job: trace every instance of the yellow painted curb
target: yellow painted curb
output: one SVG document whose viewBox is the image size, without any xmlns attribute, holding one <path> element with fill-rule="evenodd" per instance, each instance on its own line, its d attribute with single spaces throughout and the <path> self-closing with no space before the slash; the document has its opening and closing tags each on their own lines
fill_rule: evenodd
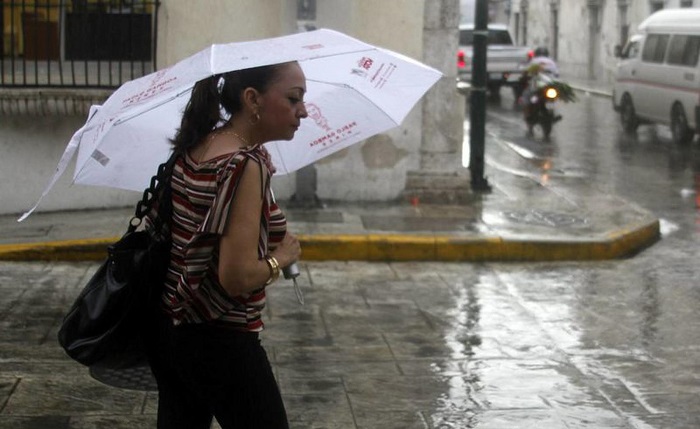
<svg viewBox="0 0 700 429">
<path fill-rule="evenodd" d="M 0 260 L 27 261 L 47 260 L 70 261 L 95 261 L 102 260 L 107 256 L 106 247 L 120 238 L 118 237 L 111 238 L 102 238 L 30 243 L 0 245 Z"/>
<path fill-rule="evenodd" d="M 329 260 L 406 261 L 553 261 L 576 260 L 603 260 L 627 257 L 651 245 L 660 238 L 660 228 L 658 219 L 608 234 L 603 240 L 571 240 L 567 241 L 545 240 L 527 240 L 505 239 L 496 236 L 490 237 L 458 238 L 446 236 L 392 235 L 326 235 L 300 236 L 303 251 L 302 260 L 316 261 Z"/>
<path fill-rule="evenodd" d="M 660 237 L 660 226 L 658 220 L 611 232 L 601 240 L 572 240 L 566 241 L 505 239 L 497 236 L 475 237 L 459 237 L 424 235 L 390 234 L 322 235 L 299 235 L 302 248 L 302 260 L 313 261 L 336 260 L 392 261 L 545 261 L 618 259 L 629 256 L 656 242 Z M 118 237 L 108 238 L 0 245 L 0 260 L 28 261 L 49 260 L 74 261 L 99 261 L 105 258 L 107 246 L 116 241 Z"/>
<path fill-rule="evenodd" d="M 369 245 L 368 239 L 366 235 L 300 235 L 299 238 L 302 248 L 302 260 L 313 260 L 317 261 L 326 260 L 365 260 L 369 253 L 368 249 Z"/>
</svg>

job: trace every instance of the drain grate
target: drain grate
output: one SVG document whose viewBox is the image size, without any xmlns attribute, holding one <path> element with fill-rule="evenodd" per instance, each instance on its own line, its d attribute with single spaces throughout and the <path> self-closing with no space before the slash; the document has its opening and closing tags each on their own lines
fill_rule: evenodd
<svg viewBox="0 0 700 429">
<path fill-rule="evenodd" d="M 530 210 L 528 211 L 510 211 L 502 212 L 502 214 L 507 220 L 520 223 L 553 227 L 577 225 L 584 225 L 588 223 L 586 219 L 569 214 L 535 210 Z"/>
</svg>

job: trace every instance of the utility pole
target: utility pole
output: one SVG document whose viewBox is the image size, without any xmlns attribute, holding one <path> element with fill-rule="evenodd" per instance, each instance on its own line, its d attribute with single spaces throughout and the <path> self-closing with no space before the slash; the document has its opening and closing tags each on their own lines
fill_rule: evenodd
<svg viewBox="0 0 700 429">
<path fill-rule="evenodd" d="M 492 190 L 484 174 L 485 132 L 487 80 L 486 69 L 488 34 L 488 0 L 476 0 L 475 9 L 475 23 L 474 32 L 472 80 L 470 94 L 470 162 L 469 167 L 471 175 L 471 189 L 476 192 L 488 192 Z"/>
</svg>

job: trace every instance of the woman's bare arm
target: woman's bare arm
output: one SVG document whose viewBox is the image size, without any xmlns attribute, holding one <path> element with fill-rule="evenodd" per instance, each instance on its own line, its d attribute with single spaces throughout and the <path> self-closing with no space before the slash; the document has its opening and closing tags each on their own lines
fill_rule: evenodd
<svg viewBox="0 0 700 429">
<path fill-rule="evenodd" d="M 250 292 L 263 286 L 270 276 L 270 269 L 265 259 L 258 259 L 258 242 L 260 234 L 260 221 L 262 213 L 262 192 L 261 165 L 252 160 L 248 160 L 243 172 L 232 204 L 224 233 L 220 239 L 219 258 L 219 279 L 223 288 L 232 296 Z M 300 250 L 298 240 L 292 235 L 288 233 L 276 249 L 269 254 L 277 259 L 281 268 L 289 264 L 299 258 Z"/>
</svg>

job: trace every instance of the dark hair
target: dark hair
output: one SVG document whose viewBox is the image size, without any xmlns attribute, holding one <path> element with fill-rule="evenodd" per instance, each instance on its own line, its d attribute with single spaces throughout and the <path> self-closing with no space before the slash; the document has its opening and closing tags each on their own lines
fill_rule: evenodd
<svg viewBox="0 0 700 429">
<path fill-rule="evenodd" d="M 277 78 L 280 70 L 284 64 L 276 64 L 233 71 L 215 75 L 197 82 L 193 88 L 190 99 L 184 111 L 180 127 L 172 141 L 175 151 L 182 153 L 195 145 L 215 128 L 218 123 L 225 119 L 222 115 L 222 108 L 229 116 L 239 112 L 242 108 L 241 94 L 247 88 L 253 88 L 262 93 L 266 91 L 271 83 Z M 223 84 L 221 88 L 219 83 L 223 78 Z"/>
</svg>

